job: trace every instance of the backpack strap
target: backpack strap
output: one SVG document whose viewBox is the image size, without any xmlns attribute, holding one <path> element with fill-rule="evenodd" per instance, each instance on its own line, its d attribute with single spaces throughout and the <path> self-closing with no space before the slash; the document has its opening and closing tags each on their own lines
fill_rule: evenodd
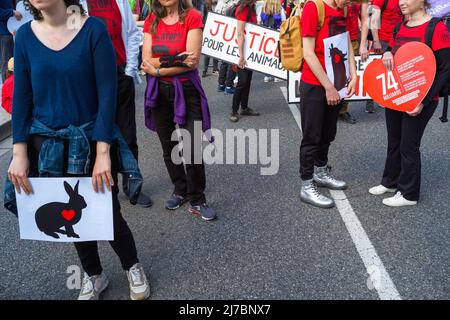
<svg viewBox="0 0 450 320">
<path fill-rule="evenodd" d="M 433 17 L 429 22 L 429 23 L 427 26 L 425 34 L 425 44 L 431 48 L 432 46 L 433 35 L 436 27 L 437 25 L 441 20 L 442 19 Z"/>
<path fill-rule="evenodd" d="M 324 0 L 309 0 L 306 2 L 310 1 L 314 2 L 317 8 L 318 12 L 318 30 L 320 30 L 324 24 L 325 16 L 325 7 L 323 1 Z"/>
<path fill-rule="evenodd" d="M 395 40 L 397 37 L 397 35 L 403 23 L 404 22 L 399 22 L 401 23 L 398 23 L 395 27 L 393 31 L 393 39 Z"/>
<path fill-rule="evenodd" d="M 388 0 L 384 0 L 383 5 L 381 9 L 381 12 L 380 12 L 382 15 L 383 11 L 385 11 L 388 5 Z"/>
</svg>

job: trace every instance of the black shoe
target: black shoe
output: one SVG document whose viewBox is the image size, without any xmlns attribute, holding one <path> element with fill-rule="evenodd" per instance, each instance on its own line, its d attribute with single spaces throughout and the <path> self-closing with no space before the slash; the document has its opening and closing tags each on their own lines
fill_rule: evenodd
<svg viewBox="0 0 450 320">
<path fill-rule="evenodd" d="M 258 116 L 261 114 L 248 107 L 244 109 L 241 109 L 240 114 L 240 115 L 251 116 Z"/>
<path fill-rule="evenodd" d="M 373 100 L 368 100 L 366 103 L 365 111 L 368 113 L 374 113 L 375 111 L 374 103 Z"/>
<path fill-rule="evenodd" d="M 357 122 L 356 119 L 351 116 L 350 113 L 346 112 L 341 114 L 340 113 L 339 117 L 341 120 L 347 123 L 351 124 L 355 124 Z"/>
<path fill-rule="evenodd" d="M 179 195 L 173 194 L 165 203 L 165 208 L 169 210 L 175 210 L 182 206 L 183 204 L 187 202 L 187 198 Z"/>
<path fill-rule="evenodd" d="M 239 120 L 239 118 L 238 113 L 234 112 L 233 111 L 229 119 L 232 122 L 238 122 Z"/>
<path fill-rule="evenodd" d="M 153 202 L 150 197 L 141 192 L 138 197 L 135 204 L 140 205 L 140 206 L 145 208 L 150 207 L 153 205 Z M 127 198 L 130 199 L 130 197 L 127 191 L 124 190 L 124 192 Z"/>
</svg>

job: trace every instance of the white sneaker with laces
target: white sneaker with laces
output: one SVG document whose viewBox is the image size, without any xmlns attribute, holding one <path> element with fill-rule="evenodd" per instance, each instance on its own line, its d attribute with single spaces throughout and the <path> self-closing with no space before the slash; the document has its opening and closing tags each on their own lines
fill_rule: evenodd
<svg viewBox="0 0 450 320">
<path fill-rule="evenodd" d="M 401 193 L 402 192 L 397 192 L 393 197 L 387 198 L 382 201 L 384 205 L 392 207 L 412 206 L 417 204 L 417 201 L 412 201 L 405 199 Z"/>
<path fill-rule="evenodd" d="M 373 195 L 382 195 L 386 193 L 395 193 L 396 189 L 392 188 L 386 188 L 386 187 L 382 185 L 378 185 L 378 186 L 373 187 L 369 189 L 369 193 Z"/>
<path fill-rule="evenodd" d="M 108 279 L 104 273 L 100 273 L 102 274 L 89 277 L 85 272 L 78 300 L 98 300 L 102 292 L 108 287 L 109 283 Z"/>
<path fill-rule="evenodd" d="M 149 298 L 150 294 L 150 287 L 147 280 L 144 270 L 141 264 L 138 263 L 131 267 L 129 271 L 127 271 L 127 277 L 129 282 L 130 292 L 130 296 L 131 300 L 145 300 Z"/>
</svg>

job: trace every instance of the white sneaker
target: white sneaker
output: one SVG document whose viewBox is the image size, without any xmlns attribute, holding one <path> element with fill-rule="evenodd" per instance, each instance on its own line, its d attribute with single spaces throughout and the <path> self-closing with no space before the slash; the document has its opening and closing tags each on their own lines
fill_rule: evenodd
<svg viewBox="0 0 450 320">
<path fill-rule="evenodd" d="M 386 193 L 395 193 L 396 189 L 391 188 L 387 188 L 382 185 L 378 185 L 378 186 L 373 187 L 369 189 L 369 193 L 373 195 L 382 195 Z"/>
<path fill-rule="evenodd" d="M 98 300 L 102 292 L 108 287 L 109 283 L 108 279 L 103 272 L 99 275 L 89 277 L 85 272 L 78 300 Z"/>
<path fill-rule="evenodd" d="M 273 80 L 272 77 L 266 76 L 264 76 L 264 82 L 267 83 Z"/>
<path fill-rule="evenodd" d="M 416 205 L 417 203 L 417 201 L 411 201 L 406 199 L 402 196 L 401 192 L 397 192 L 393 197 L 387 198 L 382 201 L 386 206 L 395 207 L 409 206 Z"/>
<path fill-rule="evenodd" d="M 149 298 L 150 294 L 150 288 L 144 271 L 142 265 L 138 263 L 131 267 L 129 271 L 127 271 L 127 277 L 129 282 L 130 292 L 130 296 L 131 300 L 145 300 Z"/>
<path fill-rule="evenodd" d="M 274 78 L 274 82 L 277 83 L 284 81 L 283 80 L 278 78 Z"/>
</svg>

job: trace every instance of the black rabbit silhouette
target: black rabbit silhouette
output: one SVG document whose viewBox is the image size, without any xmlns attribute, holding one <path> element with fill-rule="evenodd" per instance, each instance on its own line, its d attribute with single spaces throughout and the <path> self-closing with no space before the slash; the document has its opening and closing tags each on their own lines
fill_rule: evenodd
<svg viewBox="0 0 450 320">
<path fill-rule="evenodd" d="M 81 219 L 82 209 L 87 207 L 84 197 L 78 194 L 79 180 L 74 189 L 64 180 L 64 187 L 69 197 L 69 202 L 67 203 L 54 202 L 43 205 L 37 210 L 35 216 L 36 224 L 39 230 L 47 235 L 59 240 L 59 234 L 57 233 L 64 234 L 68 237 L 79 238 L 79 235 L 74 232 L 73 225 L 77 224 Z M 66 230 L 62 230 L 63 226 Z"/>
<path fill-rule="evenodd" d="M 339 48 L 335 47 L 331 43 L 331 48 L 329 48 L 330 55 L 332 63 L 334 76 L 334 85 L 337 91 L 339 91 L 347 86 L 347 79 L 345 63 L 347 59 L 347 53 L 343 53 Z"/>
</svg>

